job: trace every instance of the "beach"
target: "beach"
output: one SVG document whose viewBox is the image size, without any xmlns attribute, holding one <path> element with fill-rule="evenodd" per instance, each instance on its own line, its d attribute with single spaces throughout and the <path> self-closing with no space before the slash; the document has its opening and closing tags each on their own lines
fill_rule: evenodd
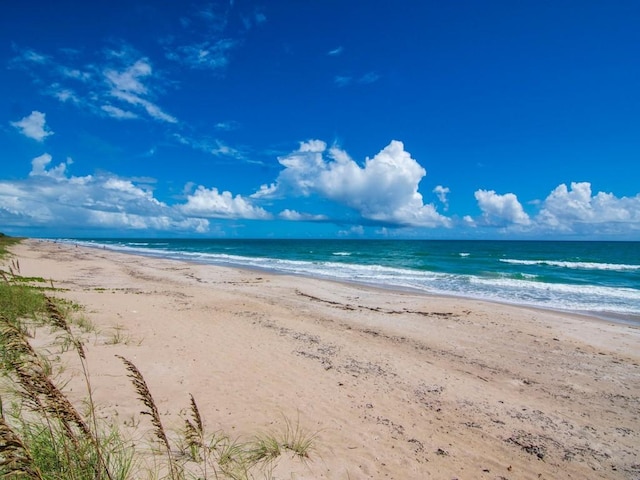
<svg viewBox="0 0 640 480">
<path fill-rule="evenodd" d="M 84 306 L 81 313 L 95 325 L 96 332 L 87 336 L 86 352 L 100 417 L 130 429 L 137 439 L 150 430 L 118 354 L 132 361 L 144 376 L 168 430 L 181 428 L 180 412 L 189 406 L 189 393 L 195 398 L 208 431 L 222 430 L 240 438 L 287 427 L 288 422 L 315 436 L 313 449 L 305 463 L 283 457 L 272 473 L 275 478 L 316 479 L 640 479 L 640 329 L 632 325 L 612 323 L 584 316 L 453 297 L 441 297 L 308 278 L 139 256 L 48 241 L 26 240 L 11 249 L 23 276 L 44 278 L 53 283 L 56 295 Z M 67 355 L 70 393 L 82 403 L 83 381 L 71 355 Z"/>
</svg>

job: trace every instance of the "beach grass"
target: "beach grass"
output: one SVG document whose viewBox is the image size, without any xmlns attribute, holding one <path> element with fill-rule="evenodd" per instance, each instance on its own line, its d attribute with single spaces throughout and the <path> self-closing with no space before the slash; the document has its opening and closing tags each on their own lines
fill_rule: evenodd
<svg viewBox="0 0 640 480">
<path fill-rule="evenodd" d="M 8 236 L 0 232 L 0 258 L 4 258 L 9 253 L 8 249 L 9 247 L 18 243 L 22 240 L 21 238 Z"/>
<path fill-rule="evenodd" d="M 306 434 L 299 426 L 285 419 L 285 431 L 281 435 L 269 434 L 256 435 L 249 441 L 234 440 L 223 432 L 208 433 L 194 397 L 190 395 L 189 407 L 184 410 L 184 429 L 177 435 L 168 434 L 151 392 L 140 370 L 127 358 L 119 356 L 124 365 L 123 374 L 129 376 L 135 393 L 145 408 L 142 414 L 150 419 L 153 429 L 153 440 L 160 444 L 160 449 L 150 449 L 133 442 L 116 424 L 98 418 L 82 335 L 90 323 L 86 320 L 72 321 L 81 307 L 54 296 L 36 280 L 20 277 L 18 260 L 10 259 L 9 247 L 17 242 L 0 235 L 0 257 L 4 263 L 10 261 L 0 280 L 0 477 L 14 479 L 125 480 L 131 478 L 165 478 L 173 480 L 270 478 L 269 470 L 286 449 L 305 459 L 309 458 L 314 436 Z M 82 410 L 77 408 L 64 390 L 65 382 L 51 372 L 62 372 L 63 366 L 52 367 L 64 351 L 76 351 L 86 389 Z M 40 328 L 52 332 L 52 344 L 35 349 L 29 341 Z M 155 458 L 149 463 L 149 451 Z"/>
</svg>

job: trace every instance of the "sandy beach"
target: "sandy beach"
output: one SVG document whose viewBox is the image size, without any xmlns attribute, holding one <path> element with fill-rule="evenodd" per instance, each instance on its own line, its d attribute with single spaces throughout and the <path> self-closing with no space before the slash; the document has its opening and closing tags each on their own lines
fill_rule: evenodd
<svg viewBox="0 0 640 480">
<path fill-rule="evenodd" d="M 140 406 L 118 354 L 130 359 L 144 375 L 168 430 L 181 428 L 179 412 L 189 406 L 189 393 L 194 395 L 208 431 L 222 430 L 239 437 L 281 429 L 290 421 L 315 436 L 315 444 L 307 463 L 283 458 L 272 474 L 277 478 L 300 479 L 640 479 L 640 329 L 630 325 L 609 323 L 588 317 L 461 299 L 382 290 L 356 285 L 151 258 L 37 240 L 27 240 L 11 249 L 23 275 L 50 279 L 59 290 L 54 294 L 84 306 L 82 313 L 97 329 L 87 337 L 86 350 L 100 416 L 144 436 L 151 428 L 140 415 Z M 69 390 L 82 401 L 82 381 L 69 356 Z"/>
</svg>

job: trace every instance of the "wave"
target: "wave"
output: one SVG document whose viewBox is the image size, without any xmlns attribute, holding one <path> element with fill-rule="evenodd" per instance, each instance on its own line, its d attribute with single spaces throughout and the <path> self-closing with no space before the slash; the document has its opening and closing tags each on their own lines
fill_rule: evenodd
<svg viewBox="0 0 640 480">
<path fill-rule="evenodd" d="M 480 277 L 472 277 L 469 282 L 473 285 L 467 290 L 474 296 L 477 291 L 479 298 L 490 299 L 501 302 L 570 311 L 612 313 L 637 317 L 640 313 L 640 290 L 630 288 L 589 285 L 553 284 L 542 282 L 500 278 L 489 279 Z"/>
<path fill-rule="evenodd" d="M 461 296 L 500 302 L 571 311 L 608 312 L 636 317 L 640 315 L 640 289 L 616 287 L 593 284 L 589 285 L 542 281 L 544 277 L 525 272 L 492 272 L 472 271 L 454 273 L 376 264 L 353 263 L 342 261 L 335 257 L 348 257 L 349 252 L 337 249 L 332 253 L 334 261 L 328 255 L 323 259 L 287 259 L 264 256 L 259 257 L 209 252 L 198 250 L 182 250 L 169 247 L 150 248 L 141 242 L 104 242 L 67 240 L 74 243 L 94 247 L 103 247 L 122 252 L 208 264 L 263 270 L 287 274 L 298 275 L 434 294 Z M 506 263 L 530 265 L 549 264 L 569 268 L 582 268 L 614 270 L 639 270 L 640 266 L 579 262 L 563 262 L 535 260 L 502 259 Z"/>
<path fill-rule="evenodd" d="M 323 261 L 312 262 L 303 260 L 279 259 L 268 257 L 254 257 L 196 252 L 164 252 L 163 256 L 193 260 L 201 262 L 262 269 L 283 273 L 359 283 L 383 287 L 396 288 L 446 295 L 454 295 L 541 307 L 578 311 L 609 311 L 621 314 L 638 314 L 640 302 L 640 290 L 635 289 L 589 285 L 575 285 L 560 283 L 548 283 L 537 280 L 535 275 L 519 275 L 515 277 L 506 277 L 502 276 L 490 278 L 477 275 L 446 273 L 376 265 L 369 265 Z"/>
<path fill-rule="evenodd" d="M 492 287 L 496 287 L 496 290 L 505 289 L 514 289 L 532 292 L 530 291 L 544 292 L 547 296 L 564 294 L 562 295 L 582 296 L 589 298 L 604 297 L 615 298 L 640 302 L 640 290 L 622 287 L 611 287 L 591 285 L 576 285 L 557 283 L 553 284 L 535 281 L 530 281 L 512 278 L 498 278 L 490 279 L 479 277 L 472 277 L 472 283 L 484 284 Z"/>
<path fill-rule="evenodd" d="M 512 264 L 525 265 L 545 265 L 573 269 L 602 270 L 625 271 L 631 271 L 640 270 L 640 265 L 614 264 L 607 263 L 587 262 L 556 261 L 548 260 L 529 260 L 507 259 L 500 259 L 500 262 Z"/>
</svg>

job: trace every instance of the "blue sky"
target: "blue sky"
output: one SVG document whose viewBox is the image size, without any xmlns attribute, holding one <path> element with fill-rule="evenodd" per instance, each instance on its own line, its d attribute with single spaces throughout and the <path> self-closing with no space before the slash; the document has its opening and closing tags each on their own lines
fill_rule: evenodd
<svg viewBox="0 0 640 480">
<path fill-rule="evenodd" d="M 32 236 L 146 236 L 404 238 L 477 238 L 640 239 L 640 1 L 510 1 L 367 1 L 297 0 L 189 2 L 119 0 L 89 2 L 24 0 L 0 5 L 0 143 L 0 232 Z"/>
</svg>

